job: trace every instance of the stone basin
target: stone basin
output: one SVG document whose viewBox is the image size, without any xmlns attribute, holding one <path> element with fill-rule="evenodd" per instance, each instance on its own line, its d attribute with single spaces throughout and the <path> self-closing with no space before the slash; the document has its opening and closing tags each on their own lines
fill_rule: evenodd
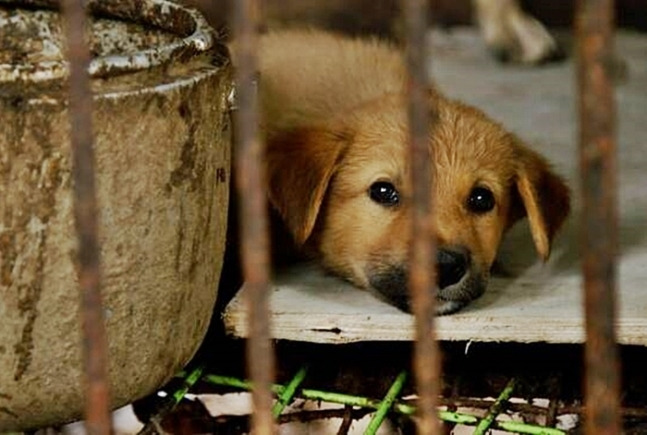
<svg viewBox="0 0 647 435">
<path fill-rule="evenodd" d="M 230 175 L 230 125 L 227 102 L 232 89 L 231 69 L 226 50 L 197 12 L 164 0 L 120 1 L 89 1 L 91 16 L 89 34 L 92 59 L 89 69 L 94 97 L 93 127 L 102 268 L 102 291 L 109 346 L 109 376 L 113 408 L 150 393 L 170 379 L 192 357 L 204 337 L 212 313 L 223 256 Z M 0 0 L 0 432 L 56 425 L 82 417 L 84 404 L 81 347 L 80 295 L 75 266 L 77 245 L 74 223 L 66 81 L 68 73 L 61 19 L 53 1 L 33 0 L 16 1 Z"/>
</svg>

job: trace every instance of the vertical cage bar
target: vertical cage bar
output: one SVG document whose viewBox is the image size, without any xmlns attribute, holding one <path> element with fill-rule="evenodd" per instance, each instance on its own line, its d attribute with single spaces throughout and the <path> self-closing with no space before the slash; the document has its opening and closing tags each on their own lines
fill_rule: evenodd
<svg viewBox="0 0 647 435">
<path fill-rule="evenodd" d="M 247 361 L 249 375 L 254 385 L 253 400 L 254 411 L 251 431 L 257 435 L 268 435 L 274 432 L 273 426 L 271 385 L 274 371 L 274 356 L 269 333 L 269 252 L 266 198 L 264 193 L 265 171 L 263 160 L 264 153 L 258 130 L 258 106 L 255 82 L 257 67 L 257 31 L 259 24 L 259 0 L 236 0 L 233 13 L 236 43 L 237 73 L 237 101 L 236 134 L 237 138 L 236 161 L 236 174 L 240 205 L 242 257 L 242 265 L 247 294 L 248 320 Z"/>
<path fill-rule="evenodd" d="M 616 153 L 616 125 L 614 91 L 611 77 L 614 58 L 613 36 L 614 6 L 613 0 L 579 0 L 576 20 L 578 41 L 577 48 L 578 59 L 577 68 L 580 122 L 579 145 L 582 194 L 582 250 L 586 324 L 585 427 L 588 434 L 620 434 L 619 391 L 619 359 L 615 336 L 617 234 Z"/>
<path fill-rule="evenodd" d="M 406 24 L 409 103 L 408 112 L 410 135 L 410 155 L 413 189 L 412 235 L 412 243 L 410 255 L 410 272 L 409 283 L 412 300 L 412 309 L 416 319 L 416 339 L 414 353 L 414 368 L 419 400 L 419 408 L 418 433 L 425 435 L 440 433 L 437 412 L 439 389 L 439 352 L 434 330 L 435 306 L 435 298 L 432 290 L 435 286 L 435 242 L 433 236 L 431 189 L 433 180 L 432 167 L 430 163 L 429 138 L 430 109 L 429 104 L 429 74 L 426 43 L 428 4 L 427 0 L 403 0 L 402 4 Z"/>
<path fill-rule="evenodd" d="M 87 69 L 90 61 L 90 53 L 85 40 L 86 19 L 83 0 L 65 0 L 61 3 L 68 47 L 68 56 L 70 63 L 69 94 L 70 137 L 72 152 L 72 167 L 74 186 L 74 208 L 75 222 L 78 239 L 78 256 L 79 266 L 78 273 L 81 295 L 81 308 L 83 339 L 83 349 L 86 390 L 86 429 L 89 434 L 108 434 L 112 431 L 109 408 L 109 390 L 107 374 L 107 344 L 101 296 L 100 275 L 100 250 L 98 238 L 98 224 L 92 129 L 92 97 Z"/>
</svg>

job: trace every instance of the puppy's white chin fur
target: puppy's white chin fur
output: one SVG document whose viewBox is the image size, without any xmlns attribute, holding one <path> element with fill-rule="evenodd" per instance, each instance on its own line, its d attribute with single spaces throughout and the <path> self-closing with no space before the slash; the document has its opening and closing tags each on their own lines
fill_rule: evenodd
<svg viewBox="0 0 647 435">
<path fill-rule="evenodd" d="M 465 307 L 468 303 L 464 302 L 450 301 L 444 301 L 438 300 L 436 306 L 436 315 L 448 315 L 456 312 Z"/>
<path fill-rule="evenodd" d="M 471 269 L 464 275 L 460 281 L 437 291 L 437 304 L 436 313 L 439 315 L 450 314 L 455 312 L 466 306 L 474 300 L 480 297 L 486 290 L 489 279 L 489 274 L 482 274 L 477 270 Z"/>
</svg>

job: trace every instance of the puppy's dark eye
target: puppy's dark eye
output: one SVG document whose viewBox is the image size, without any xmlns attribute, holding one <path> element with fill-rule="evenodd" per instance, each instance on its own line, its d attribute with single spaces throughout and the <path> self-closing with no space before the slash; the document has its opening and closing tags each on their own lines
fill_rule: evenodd
<svg viewBox="0 0 647 435">
<path fill-rule="evenodd" d="M 369 195 L 372 200 L 382 205 L 389 207 L 397 205 L 400 201 L 400 197 L 399 193 L 393 184 L 385 181 L 379 181 L 372 184 L 369 189 Z"/>
<path fill-rule="evenodd" d="M 483 214 L 488 212 L 493 209 L 495 205 L 495 201 L 493 193 L 489 189 L 482 187 L 474 187 L 471 191 L 467 200 L 467 208 L 472 212 L 478 214 Z"/>
</svg>

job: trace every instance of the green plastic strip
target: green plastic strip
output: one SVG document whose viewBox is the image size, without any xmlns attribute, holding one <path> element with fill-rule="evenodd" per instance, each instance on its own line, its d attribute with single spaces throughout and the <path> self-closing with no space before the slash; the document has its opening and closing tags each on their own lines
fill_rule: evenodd
<svg viewBox="0 0 647 435">
<path fill-rule="evenodd" d="M 199 366 L 191 372 L 189 374 L 184 380 L 182 387 L 175 391 L 173 395 L 174 404 L 178 404 L 184 397 L 191 387 L 201 378 L 204 368 L 203 366 Z"/>
<path fill-rule="evenodd" d="M 495 421 L 493 428 L 499 429 L 514 433 L 519 433 L 531 435 L 566 435 L 566 432 L 558 429 L 544 427 L 531 425 L 519 422 L 512 421 L 502 422 Z"/>
<path fill-rule="evenodd" d="M 285 388 L 283 392 L 280 393 L 277 401 L 274 405 L 272 409 L 272 413 L 274 418 L 278 418 L 281 414 L 285 408 L 292 400 L 299 386 L 303 381 L 307 373 L 307 368 L 304 367 L 300 369 Z"/>
<path fill-rule="evenodd" d="M 381 401 L 339 393 L 308 389 L 301 389 L 300 397 L 312 400 L 318 400 L 371 409 L 378 409 Z M 564 431 L 518 422 L 501 422 L 494 420 L 492 428 L 504 430 L 515 433 L 533 435 L 567 435 Z M 231 377 L 208 374 L 203 377 L 203 381 L 216 385 L 225 386 L 247 390 L 252 390 L 252 383 Z M 480 420 L 474 416 L 447 411 L 439 411 L 439 417 L 442 421 L 473 426 L 477 425 Z M 414 415 L 416 411 L 415 407 L 407 403 L 394 402 L 393 407 L 394 411 L 404 415 Z M 280 385 L 273 385 L 271 390 L 279 396 L 287 387 Z"/>
<path fill-rule="evenodd" d="M 229 387 L 242 389 L 247 390 L 251 390 L 253 387 L 251 382 L 238 379 L 233 377 L 216 375 L 210 374 L 204 375 L 204 380 L 209 383 L 216 385 L 225 386 Z M 276 393 L 277 385 L 272 386 L 272 391 Z"/>
<path fill-rule="evenodd" d="M 473 434 L 474 435 L 484 435 L 490 428 L 493 424 L 497 416 L 503 411 L 505 406 L 510 398 L 515 387 L 516 383 L 516 379 L 511 379 L 499 396 L 490 408 L 485 418 L 482 419 L 478 424 Z"/>
<path fill-rule="evenodd" d="M 403 387 L 407 377 L 406 371 L 402 371 L 397 377 L 389 389 L 386 395 L 378 407 L 377 410 L 370 421 L 363 435 L 374 435 L 382 424 L 387 414 L 392 407 L 397 397 L 400 393 Z"/>
<path fill-rule="evenodd" d="M 479 420 L 477 417 L 470 415 L 449 411 L 439 411 L 439 416 L 440 420 L 451 423 L 473 426 L 477 425 Z"/>
</svg>

